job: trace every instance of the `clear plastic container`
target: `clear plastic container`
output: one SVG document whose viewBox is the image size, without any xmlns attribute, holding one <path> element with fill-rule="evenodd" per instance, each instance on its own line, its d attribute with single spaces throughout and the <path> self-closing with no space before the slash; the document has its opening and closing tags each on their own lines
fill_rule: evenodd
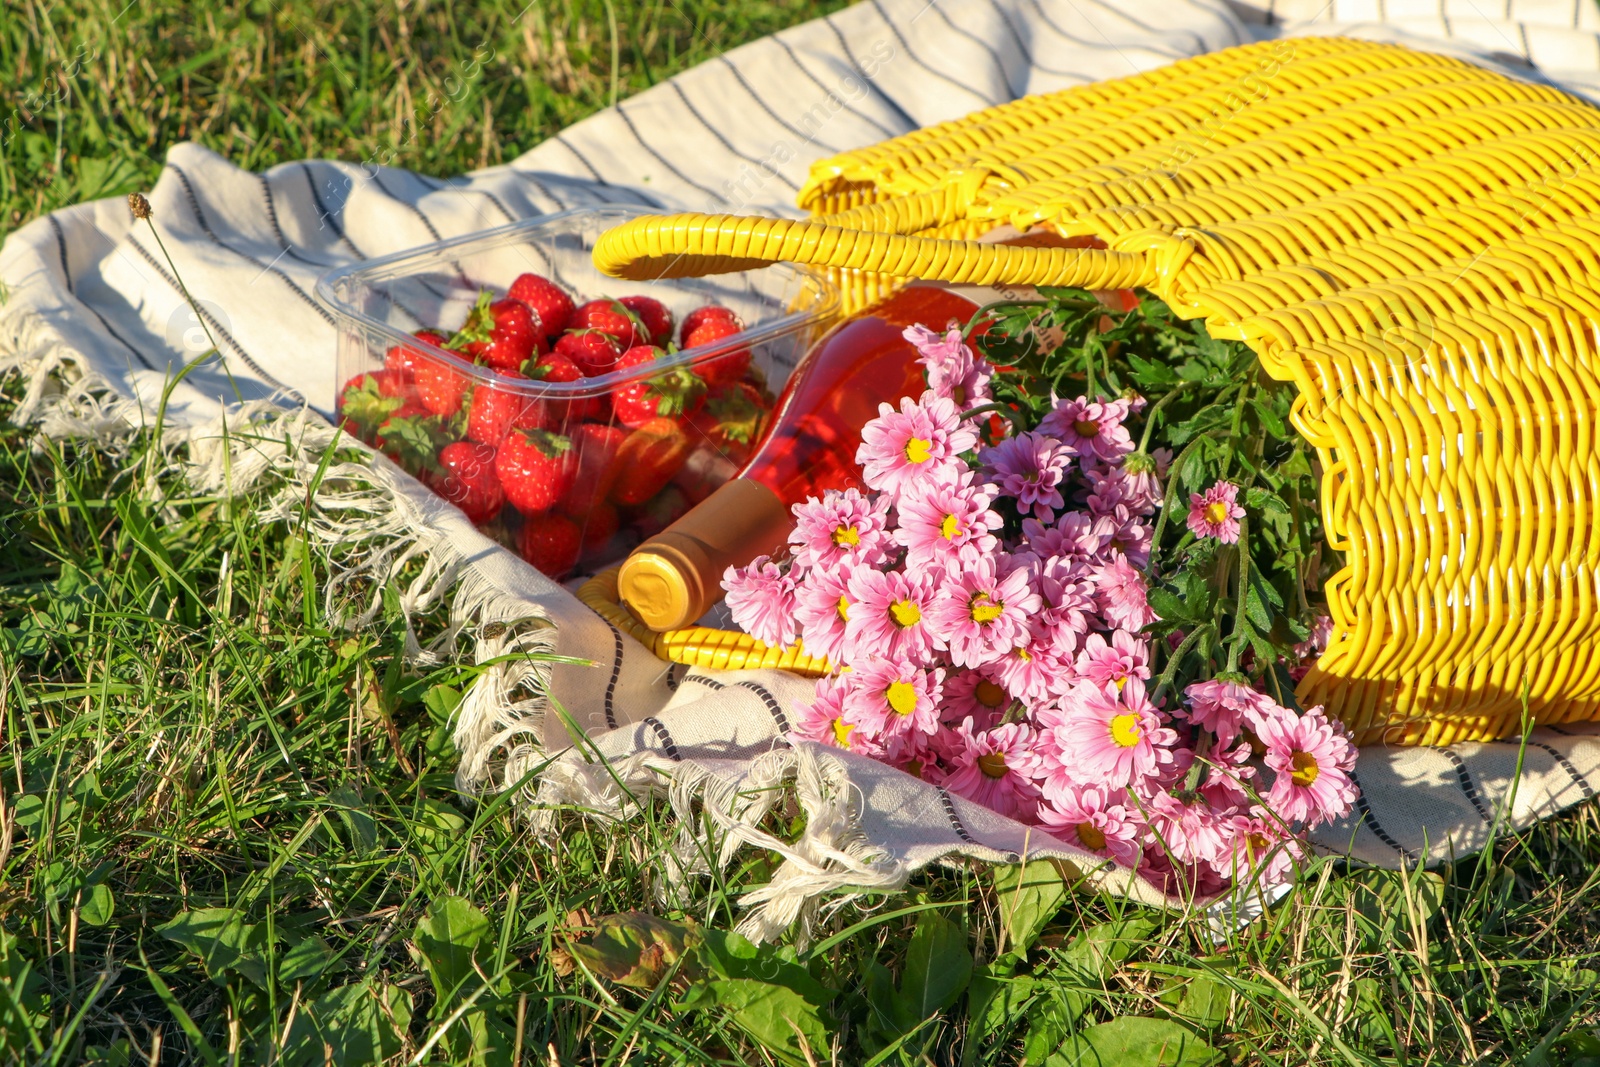
<svg viewBox="0 0 1600 1067">
<path fill-rule="evenodd" d="M 315 292 L 339 319 L 332 416 L 460 506 L 484 529 L 557 578 L 569 573 L 574 537 L 585 572 L 619 559 L 641 540 L 659 531 L 737 472 L 764 434 L 776 395 L 809 346 L 830 324 L 839 304 L 835 287 L 809 270 L 784 266 L 699 278 L 630 283 L 599 274 L 591 259 L 592 246 L 605 230 L 640 213 L 637 209 L 610 205 L 543 216 L 330 271 L 319 280 Z M 523 273 L 537 274 L 561 286 L 576 303 L 645 295 L 671 311 L 674 343 L 685 314 L 712 304 L 731 310 L 743 325 L 741 332 L 709 344 L 669 351 L 648 363 L 569 381 L 538 380 L 538 353 L 521 367 L 536 377 L 514 378 L 414 334 L 431 328 L 448 338 L 460 328 L 486 289 L 497 300 Z M 641 424 L 639 407 L 668 386 L 678 399 Z M 498 428 L 509 419 L 511 428 L 497 441 Z M 493 482 L 504 499 L 495 504 Z"/>
</svg>

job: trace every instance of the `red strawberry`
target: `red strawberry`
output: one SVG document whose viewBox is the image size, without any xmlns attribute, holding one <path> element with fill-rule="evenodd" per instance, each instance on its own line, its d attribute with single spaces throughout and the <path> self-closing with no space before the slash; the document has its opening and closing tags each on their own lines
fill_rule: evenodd
<svg viewBox="0 0 1600 1067">
<path fill-rule="evenodd" d="M 610 335 L 618 342 L 619 350 L 625 350 L 639 344 L 646 343 L 648 331 L 631 310 L 616 300 L 603 299 L 588 302 L 576 308 L 569 323 L 569 330 L 599 330 Z"/>
<path fill-rule="evenodd" d="M 672 315 L 665 305 L 653 298 L 641 295 L 623 296 L 617 301 L 632 313 L 648 335 L 648 342 L 663 347 L 672 340 L 674 323 Z"/>
<path fill-rule="evenodd" d="M 482 525 L 491 521 L 498 515 L 505 501 L 505 495 L 495 468 L 496 450 L 489 445 L 458 440 L 443 447 L 437 455 L 437 461 L 444 474 L 435 480 L 435 490 L 445 499 L 459 507 L 475 525 Z"/>
<path fill-rule="evenodd" d="M 511 284 L 508 296 L 528 304 L 537 315 L 546 338 L 556 337 L 566 329 L 575 307 L 572 297 L 557 284 L 537 274 L 525 273 L 518 276 Z"/>
<path fill-rule="evenodd" d="M 656 418 L 634 430 L 621 445 L 615 462 L 616 480 L 611 490 L 612 496 L 620 505 L 631 506 L 641 504 L 662 490 L 684 464 L 695 446 L 678 421 L 668 418 Z"/>
<path fill-rule="evenodd" d="M 543 328 L 533 310 L 521 301 L 511 298 L 492 300 L 489 291 L 480 292 L 478 301 L 460 331 L 450 339 L 450 347 L 457 348 L 497 369 L 517 370 L 537 351 L 542 351 L 544 340 Z"/>
<path fill-rule="evenodd" d="M 470 376 L 451 362 L 431 356 L 422 356 L 415 365 L 415 383 L 418 397 L 422 405 L 435 414 L 445 416 L 453 415 L 460 411 L 464 397 L 471 382 Z"/>
<path fill-rule="evenodd" d="M 743 378 L 750 368 L 751 354 L 748 348 L 737 348 L 695 363 L 696 371 L 713 387 L 730 384 Z M 716 344 L 743 331 L 736 319 L 713 318 L 704 321 L 685 335 L 683 347 L 687 349 Z"/>
<path fill-rule="evenodd" d="M 715 390 L 708 394 L 703 408 L 693 415 L 691 422 L 721 453 L 740 464 L 747 460 L 762 431 L 768 408 L 760 392 L 748 382 L 739 381 Z"/>
<path fill-rule="evenodd" d="M 615 364 L 623 349 L 611 335 L 604 331 L 587 329 L 565 333 L 557 342 L 554 352 L 568 358 L 587 376 L 592 377 L 606 373 L 615 368 Z"/>
<path fill-rule="evenodd" d="M 473 392 L 467 424 L 467 436 L 474 441 L 498 447 L 512 427 L 523 429 L 540 429 L 546 426 L 547 412 L 544 400 L 511 389 L 497 387 L 500 379 L 527 381 L 527 376 L 515 371 L 499 371 L 492 382 L 478 384 Z"/>
<path fill-rule="evenodd" d="M 617 420 L 630 428 L 636 428 L 657 417 L 679 417 L 695 411 L 703 401 L 707 387 L 699 376 L 686 367 L 675 367 L 647 379 L 637 380 L 618 387 L 612 393 L 612 408 Z M 650 346 L 637 346 L 624 353 L 617 363 L 617 370 L 646 366 L 666 354 L 660 349 Z"/>
<path fill-rule="evenodd" d="M 576 565 L 580 554 L 582 537 L 578 525 L 565 516 L 552 513 L 531 518 L 524 522 L 518 537 L 518 550 L 523 558 L 547 576 L 558 580 L 570 573 Z"/>
<path fill-rule="evenodd" d="M 706 305 L 688 312 L 681 324 L 679 336 L 681 347 L 689 347 L 688 338 L 695 330 L 708 321 L 722 320 L 731 322 L 743 329 L 743 323 L 731 309 L 720 305 Z"/>
<path fill-rule="evenodd" d="M 530 515 L 549 510 L 571 487 L 578 471 L 578 458 L 569 438 L 544 431 L 513 429 L 505 438 L 496 457 L 496 468 L 508 500 L 524 514 Z"/>
<path fill-rule="evenodd" d="M 571 486 L 559 501 L 560 509 L 581 520 L 605 500 L 617 475 L 615 459 L 628 433 L 620 427 L 587 422 L 575 427 L 569 433 L 578 457 L 578 473 Z"/>
<path fill-rule="evenodd" d="M 408 376 L 414 373 L 416 363 L 424 356 L 419 349 L 404 345 L 398 345 L 388 348 L 384 363 L 389 370 L 405 372 Z M 420 341 L 437 346 L 442 347 L 447 343 L 445 336 L 431 330 L 419 330 L 413 335 Z"/>
<path fill-rule="evenodd" d="M 609 397 L 604 395 L 578 397 L 568 400 L 547 400 L 549 422 L 557 428 L 588 419 L 601 419 L 607 411 Z M 526 372 L 531 379 L 555 383 L 565 383 L 583 380 L 585 374 L 571 359 L 558 351 L 541 356 Z"/>
<path fill-rule="evenodd" d="M 620 517 L 616 507 L 607 501 L 601 501 L 583 517 L 576 519 L 582 530 L 582 557 L 587 558 L 603 554 L 608 548 L 612 539 L 620 529 Z"/>
<path fill-rule="evenodd" d="M 349 433 L 369 442 L 378 425 L 400 408 L 404 402 L 401 396 L 404 387 L 397 384 L 399 377 L 395 372 L 384 370 L 358 374 L 347 381 L 341 389 L 337 406 L 342 424 Z"/>
</svg>

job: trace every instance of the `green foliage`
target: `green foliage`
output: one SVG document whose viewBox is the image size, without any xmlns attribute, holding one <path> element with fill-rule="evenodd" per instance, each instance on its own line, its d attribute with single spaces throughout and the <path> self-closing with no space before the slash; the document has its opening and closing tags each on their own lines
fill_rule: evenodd
<svg viewBox="0 0 1600 1067">
<path fill-rule="evenodd" d="M 1004 370 L 997 376 L 996 396 L 1026 426 L 1036 425 L 1059 395 L 1109 400 L 1138 395 L 1149 405 L 1127 423 L 1138 446 L 1130 462 L 1153 465 L 1170 458 L 1164 506 L 1154 521 L 1148 602 L 1160 618 L 1146 632 L 1182 641 L 1175 650 L 1164 640 L 1152 642 L 1157 695 L 1224 672 L 1245 672 L 1292 708 L 1294 696 L 1284 667 L 1323 608 L 1320 589 L 1339 562 L 1325 544 L 1317 501 L 1320 487 L 1314 452 L 1290 427 L 1294 386 L 1268 378 L 1246 345 L 1212 339 L 1199 320 L 1179 321 L 1161 301 L 1147 295 L 1132 312 L 1113 313 L 1086 291 L 1045 288 L 1039 301 L 998 305 L 985 312 L 994 325 L 975 333 L 979 349 Z M 1238 546 L 1197 539 L 1184 526 L 1190 498 L 1220 480 L 1235 484 L 1246 513 Z"/>
</svg>

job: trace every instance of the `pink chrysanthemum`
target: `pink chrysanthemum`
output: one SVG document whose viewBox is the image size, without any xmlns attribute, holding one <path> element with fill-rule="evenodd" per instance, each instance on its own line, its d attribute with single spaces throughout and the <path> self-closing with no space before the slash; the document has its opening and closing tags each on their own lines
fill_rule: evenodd
<svg viewBox="0 0 1600 1067">
<path fill-rule="evenodd" d="M 932 628 L 927 617 L 943 574 L 936 567 L 909 573 L 862 568 L 853 572 L 847 585 L 851 605 L 846 623 L 842 662 L 852 664 L 882 657 L 922 663 L 928 661 L 932 653 L 945 647 L 944 640 Z"/>
<path fill-rule="evenodd" d="M 845 718 L 865 730 L 893 750 L 897 741 L 912 733 L 931 735 L 939 729 L 938 708 L 944 671 L 937 668 L 930 670 L 909 663 L 878 659 L 854 668 L 839 678 L 845 693 L 843 704 Z"/>
<path fill-rule="evenodd" d="M 1199 790 L 1214 810 L 1230 815 L 1247 809 L 1251 804 L 1250 784 L 1256 776 L 1256 769 L 1249 761 L 1253 752 L 1248 744 L 1241 743 L 1230 748 L 1222 744 L 1211 749 L 1205 758 L 1209 768 Z"/>
<path fill-rule="evenodd" d="M 953 571 L 969 565 L 994 550 L 998 542 L 994 532 L 1003 526 L 1002 517 L 990 509 L 993 497 L 988 487 L 969 484 L 964 480 L 951 480 L 918 487 L 903 494 L 897 504 L 897 526 L 892 535 L 896 541 L 907 548 L 906 564 L 913 567 L 937 564 Z"/>
<path fill-rule="evenodd" d="M 843 664 L 846 644 L 846 629 L 852 601 L 848 588 L 850 569 L 842 567 L 833 572 L 814 569 L 796 589 L 794 615 L 803 643 L 808 654 L 825 658 L 835 664 Z"/>
<path fill-rule="evenodd" d="M 1154 842 L 1145 844 L 1143 859 L 1138 870 L 1140 877 L 1166 896 L 1184 898 L 1196 901 L 1206 901 L 1220 894 L 1228 886 L 1226 881 L 1210 864 L 1174 865 L 1166 850 Z"/>
<path fill-rule="evenodd" d="M 1225 821 L 1226 847 L 1213 864 L 1219 874 L 1238 883 L 1253 881 L 1262 886 L 1281 885 L 1287 880 L 1294 866 L 1304 860 L 1305 852 L 1302 842 L 1284 833 L 1284 828 L 1278 821 L 1257 813 L 1234 815 Z"/>
<path fill-rule="evenodd" d="M 1155 775 L 1174 760 L 1171 748 L 1177 741 L 1177 732 L 1163 725 L 1159 712 L 1147 701 L 1143 682 L 1131 678 L 1117 697 L 1088 683 L 1079 682 L 1062 702 L 1062 724 L 1057 728 L 1056 742 L 1062 751 L 1073 754 L 1082 780 L 1121 789 Z"/>
<path fill-rule="evenodd" d="M 1091 627 L 1097 608 L 1092 581 L 1087 573 L 1064 557 L 1053 557 L 1037 569 L 1037 585 L 1050 623 L 1068 629 L 1075 635 L 1087 634 Z M 1079 643 L 1075 638 L 1068 643 L 1056 645 L 1052 649 L 1059 655 L 1075 655 Z"/>
<path fill-rule="evenodd" d="M 964 343 L 960 329 L 953 322 L 944 335 L 920 325 L 909 327 L 902 334 L 920 353 L 918 361 L 924 366 L 929 391 L 952 400 L 960 411 L 989 403 L 992 399 L 990 385 L 992 370 L 987 362 L 978 358 L 970 347 Z"/>
<path fill-rule="evenodd" d="M 947 769 L 941 773 L 939 783 L 947 789 L 1007 816 L 1032 821 L 1040 794 L 1031 778 L 1033 760 L 1033 730 L 1023 723 L 1010 723 L 985 731 L 976 730 L 971 720 L 951 731 L 952 751 L 946 755 Z"/>
<path fill-rule="evenodd" d="M 751 635 L 769 645 L 780 647 L 793 643 L 797 634 L 795 615 L 795 587 L 792 579 L 766 556 L 759 556 L 744 568 L 728 567 L 723 578 L 727 605 L 734 623 Z"/>
<path fill-rule="evenodd" d="M 928 624 L 948 649 L 951 661 L 957 666 L 976 667 L 996 661 L 1015 645 L 1027 630 L 1029 618 L 1041 608 L 1040 598 L 1033 590 L 1026 570 L 1017 566 L 1003 572 L 993 557 L 983 557 L 960 571 L 948 573 L 929 612 Z"/>
<path fill-rule="evenodd" d="M 1096 570 L 1097 600 L 1102 616 L 1111 626 L 1137 632 L 1154 620 L 1155 616 L 1148 606 L 1146 584 L 1143 574 L 1124 557 L 1118 557 Z"/>
<path fill-rule="evenodd" d="M 818 679 L 813 703 L 801 708 L 793 734 L 795 738 L 847 749 L 862 755 L 878 758 L 885 755 L 885 750 L 853 723 L 845 720 L 843 704 L 846 690 L 835 677 Z"/>
<path fill-rule="evenodd" d="M 830 570 L 843 566 L 874 566 L 886 560 L 891 547 L 887 530 L 889 501 L 881 496 L 869 498 L 853 488 L 842 491 L 830 490 L 819 499 L 815 497 L 793 507 L 795 526 L 789 537 L 796 568 Z"/>
<path fill-rule="evenodd" d="M 1094 518 L 1094 529 L 1106 539 L 1106 552 L 1122 554 L 1137 568 L 1148 565 L 1154 530 L 1124 504 L 1119 503 L 1108 513 Z"/>
<path fill-rule="evenodd" d="M 1161 480 L 1166 465 L 1170 464 L 1171 454 L 1168 449 L 1158 449 L 1153 453 L 1133 452 L 1124 458 L 1120 473 L 1119 494 L 1135 513 L 1144 516 L 1152 515 L 1162 505 L 1165 490 Z"/>
<path fill-rule="evenodd" d="M 1175 861 L 1181 865 L 1201 864 L 1214 865 L 1225 849 L 1227 843 L 1223 818 L 1198 794 L 1182 794 L 1162 790 L 1155 793 L 1145 801 L 1145 814 L 1152 836 L 1169 851 Z"/>
<path fill-rule="evenodd" d="M 1218 481 L 1202 494 L 1191 494 L 1187 527 L 1198 539 L 1215 538 L 1224 543 L 1238 542 L 1240 527 L 1238 520 L 1246 515 L 1244 508 L 1237 503 L 1238 487 L 1226 481 Z"/>
<path fill-rule="evenodd" d="M 1188 703 L 1188 709 L 1184 716 L 1196 725 L 1213 733 L 1223 745 L 1230 743 L 1239 733 L 1247 711 L 1272 707 L 1270 698 L 1241 682 L 1222 679 L 1213 679 L 1192 684 L 1185 689 L 1184 696 Z"/>
<path fill-rule="evenodd" d="M 1031 512 L 1038 518 L 1047 518 L 1065 505 L 1061 490 L 1072 455 L 1057 439 L 1035 433 L 1024 433 L 1004 440 L 979 454 L 979 460 L 984 466 L 983 477 L 1003 494 L 1016 500 L 1019 513 Z"/>
<path fill-rule="evenodd" d="M 1276 774 L 1265 798 L 1270 810 L 1288 823 L 1302 823 L 1308 828 L 1342 817 L 1350 810 L 1358 794 L 1350 775 L 1356 761 L 1356 750 L 1345 735 L 1342 725 L 1329 721 L 1319 706 L 1297 716 L 1282 707 L 1261 717 L 1256 733 L 1266 750 L 1263 762 Z"/>
<path fill-rule="evenodd" d="M 1053 801 L 1041 805 L 1038 816 L 1039 824 L 1064 841 L 1109 858 L 1123 866 L 1136 867 L 1142 858 L 1138 838 L 1142 828 L 1136 812 L 1125 805 L 1122 791 L 1112 791 L 1100 786 L 1077 786 L 1069 789 Z"/>
<path fill-rule="evenodd" d="M 1043 559 L 1062 556 L 1080 569 L 1105 560 L 1103 554 L 1110 542 L 1111 529 L 1101 529 L 1092 517 L 1080 511 L 1069 511 L 1059 515 L 1054 525 L 1046 525 L 1033 518 L 1024 519 L 1022 525 L 1024 541 L 1030 550 Z"/>
<path fill-rule="evenodd" d="M 1043 418 L 1037 427 L 1037 432 L 1057 438 L 1076 455 L 1112 463 L 1135 448 L 1124 423 L 1130 411 L 1130 401 L 1123 399 L 1106 402 L 1092 402 L 1081 396 L 1075 399 L 1058 401 L 1054 409 Z"/>
<path fill-rule="evenodd" d="M 920 400 L 902 399 L 899 412 L 886 403 L 880 404 L 878 417 L 867 423 L 862 432 L 862 442 L 855 459 L 863 468 L 863 478 L 868 487 L 897 496 L 917 483 L 954 477 L 966 468 L 959 457 L 978 443 L 976 431 L 961 422 L 958 409 L 952 399 L 926 392 Z"/>
<path fill-rule="evenodd" d="M 988 670 L 956 669 L 948 673 L 944 683 L 940 716 L 942 721 L 955 724 L 970 717 L 982 730 L 991 727 L 1006 710 L 1013 698 L 1003 685 L 992 676 Z"/>
<path fill-rule="evenodd" d="M 1076 661 L 1077 672 L 1084 678 L 1102 689 L 1113 685 L 1119 690 L 1132 678 L 1146 680 L 1150 677 L 1148 643 L 1121 629 L 1113 632 L 1109 644 L 1102 633 L 1090 633 Z"/>
</svg>

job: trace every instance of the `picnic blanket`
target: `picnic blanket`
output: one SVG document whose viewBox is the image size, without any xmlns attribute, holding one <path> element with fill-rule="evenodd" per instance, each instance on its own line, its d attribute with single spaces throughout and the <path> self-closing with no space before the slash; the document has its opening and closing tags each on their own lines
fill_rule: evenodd
<svg viewBox="0 0 1600 1067">
<path fill-rule="evenodd" d="M 1069 860 L 1096 880 L 1151 903 L 1163 898 L 1129 873 L 883 764 L 785 737 L 811 683 L 775 672 L 713 672 L 667 667 L 377 455 L 317 469 L 332 432 L 334 319 L 311 293 L 325 269 L 562 208 L 619 201 L 659 209 L 794 214 L 793 199 L 811 160 L 1031 93 L 1132 73 L 1206 51 L 1266 38 L 1341 33 L 1445 52 L 1588 96 L 1600 95 L 1600 10 L 1592 0 L 1270 0 L 1265 8 L 1227 0 L 868 0 L 851 8 L 736 49 L 578 124 L 505 165 L 446 179 L 355 161 L 306 160 L 248 173 L 196 144 L 174 145 L 151 199 L 165 246 L 200 305 L 203 329 L 146 228 L 135 229 L 122 199 L 74 205 L 11 233 L 0 252 L 0 368 L 20 372 L 26 389 L 16 416 L 48 433 L 116 440 L 150 421 L 171 378 L 216 340 L 225 359 L 196 367 L 169 395 L 166 430 L 202 488 L 239 492 L 271 470 L 286 483 L 262 517 L 290 521 L 340 553 L 341 569 L 326 591 L 328 612 L 354 627 L 373 622 L 381 585 L 396 589 L 410 618 L 449 604 L 451 624 L 440 634 L 409 633 L 409 651 L 423 659 L 455 653 L 461 641 L 486 669 L 456 712 L 461 786 L 474 791 L 514 788 L 534 815 L 563 804 L 626 819 L 637 796 L 666 796 L 684 818 L 672 875 L 692 876 L 752 843 L 784 857 L 770 883 L 747 896 L 744 930 L 760 938 L 858 892 L 898 888 L 918 867 L 959 856 L 998 862 L 1043 855 Z M 1600 729 L 1536 729 L 1528 739 L 1430 749 L 1365 748 L 1354 773 L 1362 793 L 1351 818 L 1315 832 L 1316 847 L 1385 866 L 1437 861 L 1480 849 L 1498 826 L 1522 826 L 1592 796 L 1600 781 Z M 761 828 L 773 809 L 803 812 L 804 832 L 789 840 Z M 573 658 L 556 665 L 524 652 Z"/>
</svg>

